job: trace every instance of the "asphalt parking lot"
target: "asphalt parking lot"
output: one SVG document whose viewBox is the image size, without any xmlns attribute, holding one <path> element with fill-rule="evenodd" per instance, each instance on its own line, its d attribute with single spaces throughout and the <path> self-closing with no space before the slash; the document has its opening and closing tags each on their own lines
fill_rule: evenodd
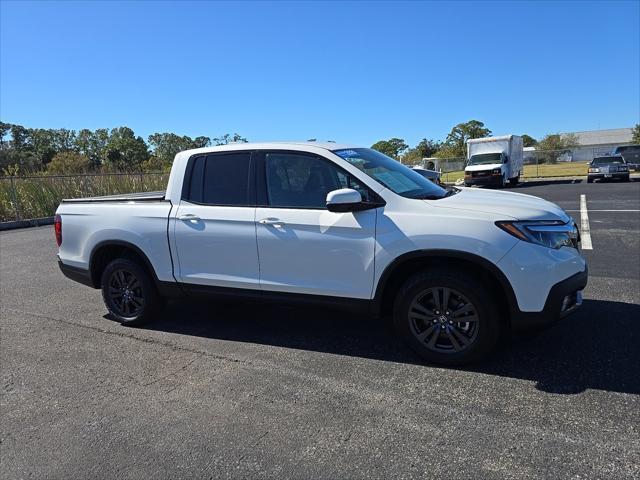
<svg viewBox="0 0 640 480">
<path fill-rule="evenodd" d="M 52 226 L 0 233 L 1 365 L 2 380 L 0 466 L 2 478 L 317 478 L 397 478 L 420 477 L 471 478 L 638 478 L 640 474 L 640 182 L 607 184 L 526 182 L 512 190 L 543 197 L 562 205 L 580 223 L 580 195 L 585 195 L 593 249 L 585 251 L 591 274 L 583 308 L 554 328 L 537 334 L 515 337 L 487 362 L 469 369 L 446 369 L 423 365 L 414 355 L 391 339 L 385 323 L 336 311 L 251 304 L 224 305 L 186 302 L 170 305 L 164 318 L 144 329 L 126 328 L 106 318 L 99 292 L 64 279 L 56 264 Z"/>
</svg>

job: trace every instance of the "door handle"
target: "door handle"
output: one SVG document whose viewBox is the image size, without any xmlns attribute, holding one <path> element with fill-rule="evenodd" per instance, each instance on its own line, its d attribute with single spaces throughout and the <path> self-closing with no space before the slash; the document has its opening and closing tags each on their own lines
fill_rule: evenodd
<svg viewBox="0 0 640 480">
<path fill-rule="evenodd" d="M 268 225 L 272 226 L 276 228 L 283 228 L 285 224 L 286 223 L 276 218 L 264 218 L 266 219 L 259 220 L 259 223 L 264 225 Z"/>
<path fill-rule="evenodd" d="M 182 221 L 190 221 L 195 222 L 200 221 L 200 217 L 196 216 L 198 215 L 190 214 L 184 214 L 179 216 L 178 215 L 178 219 Z"/>
</svg>

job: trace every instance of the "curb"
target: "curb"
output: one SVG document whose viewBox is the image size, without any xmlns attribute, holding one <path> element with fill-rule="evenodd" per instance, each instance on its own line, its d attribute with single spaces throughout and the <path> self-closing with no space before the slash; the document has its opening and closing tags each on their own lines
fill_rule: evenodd
<svg viewBox="0 0 640 480">
<path fill-rule="evenodd" d="M 10 230 L 22 228 L 34 227 L 46 225 L 53 225 L 54 221 L 54 217 L 48 217 L 26 220 L 12 221 L 4 222 L 0 222 L 0 231 Z"/>
</svg>

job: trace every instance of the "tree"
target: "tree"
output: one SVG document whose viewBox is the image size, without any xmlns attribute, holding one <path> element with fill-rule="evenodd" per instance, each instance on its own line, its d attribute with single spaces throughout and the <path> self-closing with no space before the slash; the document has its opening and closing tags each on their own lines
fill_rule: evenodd
<svg viewBox="0 0 640 480">
<path fill-rule="evenodd" d="M 636 124 L 634 128 L 633 126 L 632 133 L 632 142 L 635 144 L 640 144 L 640 124 Z"/>
<path fill-rule="evenodd" d="M 93 168 L 99 168 L 102 164 L 106 163 L 107 157 L 107 145 L 109 141 L 109 131 L 106 129 L 97 129 L 94 131 L 87 129 L 83 129 L 78 132 L 75 142 L 75 149 L 80 153 L 88 158 Z"/>
<path fill-rule="evenodd" d="M 556 163 L 558 156 L 568 152 L 579 145 L 578 138 L 575 134 L 571 133 L 567 134 L 557 134 L 549 134 L 537 143 L 536 148 L 538 152 L 538 159 L 539 163 Z"/>
<path fill-rule="evenodd" d="M 521 136 L 523 140 L 523 147 L 530 147 L 534 146 L 538 143 L 536 139 L 526 134 L 524 134 Z"/>
<path fill-rule="evenodd" d="M 377 142 L 370 147 L 390 157 L 395 159 L 399 159 L 402 152 L 408 149 L 408 146 L 403 139 L 395 138 L 395 137 L 388 140 L 384 140 Z"/>
<path fill-rule="evenodd" d="M 447 136 L 445 141 L 446 153 L 448 157 L 462 157 L 466 156 L 466 142 L 470 139 L 487 137 L 491 135 L 491 130 L 485 127 L 483 122 L 475 120 L 471 120 L 465 123 L 461 123 L 453 127 L 451 131 Z"/>
<path fill-rule="evenodd" d="M 47 165 L 47 172 L 55 174 L 74 174 L 87 172 L 91 167 L 91 162 L 87 157 L 79 153 L 72 151 L 58 152 Z"/>
<path fill-rule="evenodd" d="M 5 123 L 0 121 L 0 148 L 5 149 L 3 148 L 8 148 L 8 140 L 4 137 L 7 137 L 9 134 L 11 130 L 11 124 Z"/>
<path fill-rule="evenodd" d="M 423 138 L 416 146 L 407 150 L 402 156 L 402 162 L 408 164 L 420 164 L 424 158 L 434 157 L 435 153 L 442 148 L 442 143 L 439 141 Z"/>
<path fill-rule="evenodd" d="M 149 144 L 152 148 L 153 156 L 157 158 L 150 164 L 154 163 L 163 167 L 171 164 L 176 154 L 181 151 L 196 148 L 201 148 L 211 145 L 211 140 L 207 137 L 201 136 L 194 139 L 187 136 L 181 136 L 171 133 L 155 133 L 148 137 Z"/>
<path fill-rule="evenodd" d="M 145 142 L 140 136 L 136 137 L 132 129 L 125 126 L 112 129 L 106 148 L 106 158 L 108 166 L 117 171 L 131 171 L 140 170 L 142 165 L 150 156 Z"/>
<path fill-rule="evenodd" d="M 26 149 L 32 152 L 42 165 L 45 167 L 60 150 L 58 145 L 56 144 L 55 131 L 48 129 L 27 129 Z"/>
<path fill-rule="evenodd" d="M 213 138 L 211 141 L 215 146 L 224 145 L 231 143 L 247 143 L 247 139 L 243 137 L 237 133 L 232 134 L 234 135 L 226 134 L 222 135 L 224 136 Z M 200 138 L 207 138 L 205 137 L 197 137 Z"/>
<path fill-rule="evenodd" d="M 423 138 L 418 144 L 415 148 L 419 153 L 422 158 L 429 158 L 434 156 L 436 152 L 442 148 L 442 142 L 434 140 Z"/>
</svg>

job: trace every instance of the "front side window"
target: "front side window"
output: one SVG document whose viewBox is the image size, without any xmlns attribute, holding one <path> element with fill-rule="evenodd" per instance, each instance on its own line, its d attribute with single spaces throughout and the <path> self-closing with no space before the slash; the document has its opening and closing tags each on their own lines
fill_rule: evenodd
<svg viewBox="0 0 640 480">
<path fill-rule="evenodd" d="M 362 171 L 377 182 L 397 194 L 407 198 L 422 199 L 436 199 L 443 198 L 456 190 L 448 191 L 428 180 L 415 171 L 375 150 L 367 148 L 339 149 L 333 152 Z"/>
<path fill-rule="evenodd" d="M 210 155 L 203 157 L 196 158 L 193 167 L 190 182 L 190 188 L 187 200 L 195 203 L 213 205 L 240 206 L 248 206 L 253 204 L 249 198 L 249 181 L 251 156 L 250 152 L 230 152 L 230 153 Z"/>
<path fill-rule="evenodd" d="M 350 175 L 340 169 L 329 161 L 310 155 L 294 153 L 275 153 L 265 153 L 266 182 L 269 205 L 275 207 L 308 208 L 318 209 L 326 207 L 326 197 L 329 192 L 343 188 L 351 188 L 360 192 L 365 202 L 369 201 L 369 192 L 367 188 Z"/>
</svg>

